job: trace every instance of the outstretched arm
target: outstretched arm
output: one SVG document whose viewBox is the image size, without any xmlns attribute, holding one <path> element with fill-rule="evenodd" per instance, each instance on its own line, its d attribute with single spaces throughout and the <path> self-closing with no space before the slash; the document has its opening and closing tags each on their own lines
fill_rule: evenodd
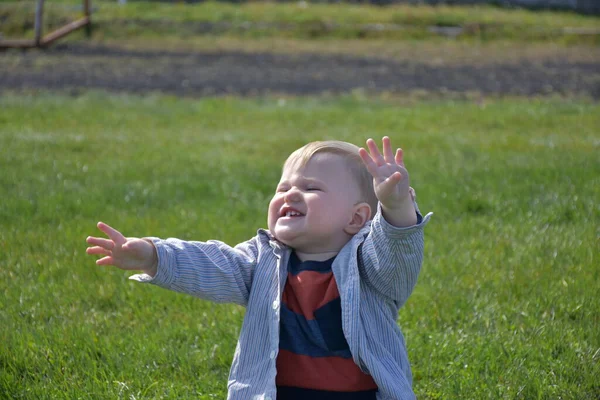
<svg viewBox="0 0 600 400">
<path fill-rule="evenodd" d="M 392 225 L 398 227 L 406 227 L 415 225 L 417 222 L 417 218 L 413 200 L 410 194 L 410 184 L 408 172 L 405 167 L 403 159 L 403 153 L 402 149 L 398 148 L 394 157 L 389 137 L 385 136 L 382 141 L 383 143 L 383 155 L 382 155 L 373 139 L 368 139 L 367 143 L 370 153 L 363 148 L 359 149 L 359 154 L 368 170 L 373 177 L 373 181 L 375 193 L 382 207 L 382 213 L 386 221 Z"/>
<path fill-rule="evenodd" d="M 185 293 L 216 302 L 229 302 L 243 305 L 247 305 L 255 265 L 258 256 L 257 237 L 233 247 L 218 241 L 199 242 L 170 239 L 163 240 L 156 238 L 126 238 L 118 231 L 103 223 L 99 223 L 98 228 L 107 235 L 109 239 L 94 237 L 88 237 L 86 242 L 92 246 L 87 249 L 87 254 L 104 256 L 95 262 L 99 265 L 112 265 L 125 270 L 141 270 L 144 274 L 131 276 L 130 279 L 154 284 L 167 289 Z"/>
</svg>

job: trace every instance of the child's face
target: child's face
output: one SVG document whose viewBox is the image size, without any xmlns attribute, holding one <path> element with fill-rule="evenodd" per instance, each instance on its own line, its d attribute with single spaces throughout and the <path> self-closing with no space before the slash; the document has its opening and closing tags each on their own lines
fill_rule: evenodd
<svg viewBox="0 0 600 400">
<path fill-rule="evenodd" d="M 359 202 L 360 196 L 358 185 L 341 157 L 337 155 L 325 153 L 317 153 L 303 168 L 285 168 L 276 192 L 270 203 L 268 214 L 268 228 L 277 240 L 299 251 L 310 253 L 338 252 L 352 236 L 344 231 L 353 218 L 355 206 Z"/>
</svg>

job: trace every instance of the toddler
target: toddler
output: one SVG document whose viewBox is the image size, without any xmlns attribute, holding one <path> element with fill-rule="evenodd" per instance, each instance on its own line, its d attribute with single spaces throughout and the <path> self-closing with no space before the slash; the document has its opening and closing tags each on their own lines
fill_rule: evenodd
<svg viewBox="0 0 600 400">
<path fill-rule="evenodd" d="M 268 209 L 268 230 L 259 229 L 255 237 L 234 247 L 215 240 L 200 242 L 153 238 L 126 238 L 120 232 L 101 222 L 97 226 L 109 238 L 87 237 L 88 254 L 104 256 L 95 263 L 143 272 L 130 278 L 217 302 L 233 302 L 247 308 L 234 356 L 228 383 L 228 400 L 300 399 L 319 400 L 413 399 L 411 372 L 403 336 L 397 323 L 398 311 L 410 295 L 416 283 L 423 257 L 423 229 L 431 214 L 423 218 L 418 210 L 400 148 L 394 155 L 389 137 L 383 137 L 382 155 L 372 138 L 367 141 L 368 150 L 340 141 L 312 142 L 292 153 L 284 164 L 280 181 Z"/>
</svg>

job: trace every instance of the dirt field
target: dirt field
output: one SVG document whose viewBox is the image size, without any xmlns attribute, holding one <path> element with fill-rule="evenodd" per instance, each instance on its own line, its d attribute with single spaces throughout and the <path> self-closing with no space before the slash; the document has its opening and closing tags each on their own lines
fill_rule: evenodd
<svg viewBox="0 0 600 400">
<path fill-rule="evenodd" d="M 532 96 L 553 94 L 562 95 L 581 95 L 600 100 L 600 62 L 598 58 L 575 58 L 551 56 L 498 59 L 488 62 L 476 64 L 470 62 L 434 63 L 409 57 L 399 58 L 313 53 L 288 54 L 269 52 L 251 52 L 230 50 L 185 52 L 177 51 L 131 50 L 98 44 L 74 43 L 57 45 L 46 50 L 12 51 L 0 53 L 0 91 L 9 90 L 14 91 L 40 89 L 76 91 L 83 88 L 103 89 L 119 92 L 144 93 L 158 91 L 176 95 L 199 96 L 218 94 L 258 95 L 272 93 L 298 95 L 311 95 L 325 93 L 343 93 L 361 89 L 369 93 L 389 92 L 393 94 L 413 93 L 440 94 L 467 94 Z"/>
</svg>

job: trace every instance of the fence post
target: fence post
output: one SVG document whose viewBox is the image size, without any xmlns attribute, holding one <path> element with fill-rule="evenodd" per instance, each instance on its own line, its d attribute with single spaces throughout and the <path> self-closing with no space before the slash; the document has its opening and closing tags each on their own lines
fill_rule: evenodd
<svg viewBox="0 0 600 400">
<path fill-rule="evenodd" d="M 36 8 L 35 23 L 34 27 L 35 31 L 35 46 L 39 47 L 41 43 L 42 28 L 43 22 L 43 8 L 44 0 L 38 0 L 37 6 Z"/>
<path fill-rule="evenodd" d="M 91 24 L 91 17 L 90 0 L 84 0 L 84 13 L 86 18 L 87 16 L 88 21 L 85 27 L 86 35 L 89 39 L 91 36 L 92 31 Z"/>
</svg>

